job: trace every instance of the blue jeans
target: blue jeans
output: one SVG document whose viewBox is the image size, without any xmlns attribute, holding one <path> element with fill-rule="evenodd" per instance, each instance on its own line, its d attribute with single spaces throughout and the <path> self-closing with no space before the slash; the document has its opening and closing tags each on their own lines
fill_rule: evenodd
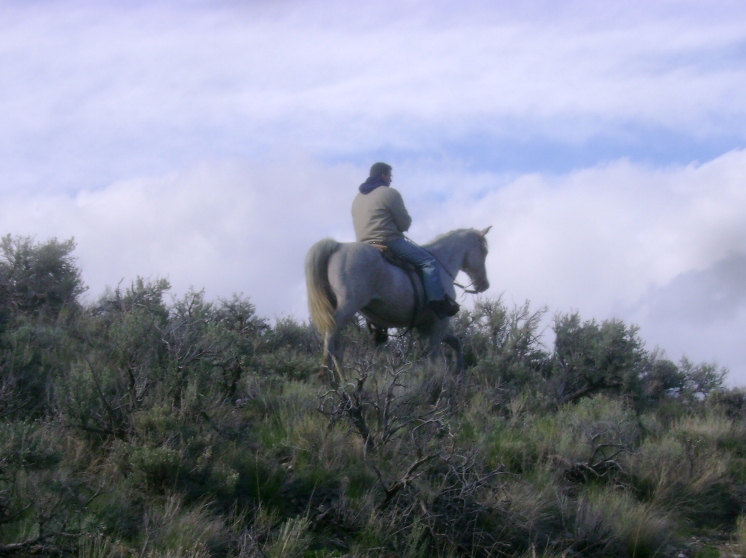
<svg viewBox="0 0 746 558">
<path fill-rule="evenodd" d="M 424 249 L 410 242 L 403 238 L 386 242 L 386 246 L 397 256 L 403 260 L 412 264 L 422 271 L 424 286 L 428 302 L 444 299 L 446 295 L 441 282 L 441 267 L 436 258 Z"/>
</svg>

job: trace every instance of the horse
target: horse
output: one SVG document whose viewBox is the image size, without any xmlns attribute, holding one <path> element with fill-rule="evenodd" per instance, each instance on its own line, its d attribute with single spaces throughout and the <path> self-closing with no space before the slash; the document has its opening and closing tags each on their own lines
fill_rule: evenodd
<svg viewBox="0 0 746 558">
<path fill-rule="evenodd" d="M 455 351 L 457 372 L 463 368 L 460 340 L 449 330 L 449 318 L 440 319 L 426 306 L 417 301 L 422 297 L 421 286 L 416 287 L 405 270 L 386 261 L 382 256 L 380 249 L 371 244 L 359 242 L 341 243 L 328 237 L 313 245 L 306 256 L 305 270 L 309 309 L 312 321 L 324 338 L 322 368 L 331 372 L 329 365 L 330 357 L 339 379 L 344 379 L 342 368 L 342 349 L 338 341 L 339 332 L 359 312 L 371 323 L 380 328 L 413 328 L 428 339 L 428 353 L 433 356 L 442 341 Z M 442 268 L 441 279 L 447 294 L 455 299 L 454 279 L 459 271 L 464 271 L 472 282 L 474 293 L 481 293 L 489 288 L 485 264 L 488 249 L 486 235 L 491 227 L 482 230 L 460 229 L 440 235 L 424 246 L 439 262 Z"/>
</svg>

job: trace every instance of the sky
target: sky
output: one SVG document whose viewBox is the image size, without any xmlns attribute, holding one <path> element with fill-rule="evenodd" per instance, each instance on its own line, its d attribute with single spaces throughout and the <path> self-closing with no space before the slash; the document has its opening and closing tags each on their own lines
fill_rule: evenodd
<svg viewBox="0 0 746 558">
<path fill-rule="evenodd" d="M 490 226 L 489 295 L 510 305 L 547 308 L 547 316 L 577 311 L 584 320 L 620 319 L 637 326 L 647 349 L 660 348 L 669 359 L 711 363 L 729 369 L 728 384 L 746 387 L 746 113 L 746 4 L 740 1 L 632 0 L 603 2 L 391 0 L 369 3 L 335 0 L 139 1 L 0 0 L 0 234 L 76 240 L 76 257 L 91 300 L 138 277 L 169 279 L 175 298 L 195 288 L 212 300 L 238 293 L 250 298 L 261 317 L 308 319 L 302 261 L 311 244 L 324 237 L 354 240 L 349 205 L 373 161 L 385 161 L 394 166 L 394 181 L 414 220 L 409 236 L 419 244 L 454 228 Z"/>
</svg>

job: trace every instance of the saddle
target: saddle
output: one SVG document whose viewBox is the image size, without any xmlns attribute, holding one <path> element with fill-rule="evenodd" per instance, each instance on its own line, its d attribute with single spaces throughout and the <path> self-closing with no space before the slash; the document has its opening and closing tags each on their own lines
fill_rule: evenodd
<svg viewBox="0 0 746 558">
<path fill-rule="evenodd" d="M 414 309 L 412 320 L 410 328 L 414 326 L 420 314 L 427 304 L 425 289 L 421 270 L 412 264 L 398 257 L 384 244 L 373 241 L 369 241 L 368 243 L 379 250 L 384 261 L 393 265 L 405 271 L 410 281 L 415 294 Z M 373 326 L 377 329 L 379 327 L 369 323 L 369 327 Z"/>
<path fill-rule="evenodd" d="M 418 276 L 421 282 L 422 279 L 420 270 L 412 264 L 398 257 L 384 244 L 373 241 L 369 241 L 368 243 L 379 250 L 382 256 L 385 261 L 408 272 L 414 272 Z"/>
</svg>

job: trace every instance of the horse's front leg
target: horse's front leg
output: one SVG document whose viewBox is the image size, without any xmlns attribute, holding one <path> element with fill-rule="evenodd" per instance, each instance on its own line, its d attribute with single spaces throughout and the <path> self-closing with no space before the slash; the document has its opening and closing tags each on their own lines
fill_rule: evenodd
<svg viewBox="0 0 746 558">
<path fill-rule="evenodd" d="M 441 343 L 445 343 L 452 348 L 455 354 L 455 365 L 454 372 L 459 373 L 463 368 L 463 357 L 460 342 L 456 336 L 451 333 L 449 329 L 450 321 L 447 319 L 443 319 L 432 325 L 427 331 L 423 332 L 428 338 L 428 351 L 430 360 L 433 362 L 441 355 Z"/>
<path fill-rule="evenodd" d="M 459 374 L 464 371 L 465 366 L 462 348 L 460 340 L 455 335 L 449 331 L 443 339 L 443 342 L 450 346 L 454 352 L 455 356 L 455 366 L 454 373 Z"/>
</svg>

